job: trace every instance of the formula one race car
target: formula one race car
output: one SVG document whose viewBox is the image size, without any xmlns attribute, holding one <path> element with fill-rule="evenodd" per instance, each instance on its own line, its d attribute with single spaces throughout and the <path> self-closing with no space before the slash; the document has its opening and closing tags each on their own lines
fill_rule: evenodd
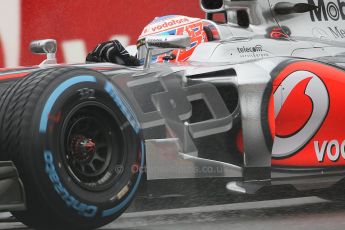
<svg viewBox="0 0 345 230">
<path fill-rule="evenodd" d="M 345 89 L 345 0 L 305 0 L 285 2 L 281 0 L 240 1 L 230 0 L 200 0 L 201 7 L 207 14 L 204 20 L 175 15 L 157 18 L 144 29 L 138 41 L 136 54 L 144 66 L 132 67 L 107 63 L 90 63 L 75 65 L 57 65 L 55 59 L 56 45 L 53 39 L 33 42 L 31 48 L 34 53 L 47 53 L 47 59 L 41 65 L 29 68 L 8 69 L 0 71 L 0 132 L 1 154 L 0 173 L 1 209 L 14 211 L 14 215 L 25 224 L 38 228 L 49 229 L 61 227 L 75 229 L 96 228 L 112 221 L 123 213 L 129 205 L 144 176 L 149 180 L 218 177 L 228 178 L 227 190 L 253 194 L 265 186 L 289 184 L 300 190 L 324 189 L 326 197 L 335 185 L 344 196 L 345 158 Z"/>
</svg>

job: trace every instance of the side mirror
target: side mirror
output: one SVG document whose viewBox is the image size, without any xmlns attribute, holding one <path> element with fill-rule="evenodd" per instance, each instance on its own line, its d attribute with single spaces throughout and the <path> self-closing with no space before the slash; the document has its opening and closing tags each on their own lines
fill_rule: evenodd
<svg viewBox="0 0 345 230">
<path fill-rule="evenodd" d="M 273 9 L 276 14 L 281 15 L 285 15 L 295 13 L 303 13 L 312 11 L 317 9 L 318 7 L 312 4 L 304 3 L 296 3 L 296 4 L 288 2 L 280 2 L 276 4 Z"/>
<path fill-rule="evenodd" d="M 166 49 L 173 48 L 186 48 L 190 46 L 190 39 L 188 35 L 163 35 L 159 36 L 150 36 L 146 38 L 146 44 L 147 48 L 168 48 Z"/>
<path fill-rule="evenodd" d="M 149 69 L 152 57 L 152 50 L 155 49 L 179 49 L 188 48 L 190 45 L 190 37 L 187 35 L 162 35 L 160 36 L 150 36 L 146 37 L 145 41 L 145 45 L 147 49 L 147 52 L 145 61 L 144 65 L 144 69 Z"/>
<path fill-rule="evenodd" d="M 40 65 L 55 64 L 57 64 L 56 58 L 57 44 L 56 40 L 52 39 L 46 39 L 44 40 L 36 40 L 31 42 L 30 45 L 30 51 L 35 54 L 45 54 L 47 55 L 47 59 L 43 61 Z"/>
</svg>

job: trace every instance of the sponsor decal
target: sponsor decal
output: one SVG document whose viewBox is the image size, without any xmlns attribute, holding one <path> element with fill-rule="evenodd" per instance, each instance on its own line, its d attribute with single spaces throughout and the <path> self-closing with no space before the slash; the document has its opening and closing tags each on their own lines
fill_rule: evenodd
<svg viewBox="0 0 345 230">
<path fill-rule="evenodd" d="M 335 37 L 333 38 L 345 38 L 345 29 L 338 28 L 336 25 L 334 28 L 328 27 L 328 28 L 333 36 Z"/>
<path fill-rule="evenodd" d="M 257 45 L 252 47 L 247 46 L 237 47 L 237 50 L 240 55 L 240 57 L 247 58 L 265 57 L 269 56 L 269 54 L 263 50 L 263 46 L 261 45 Z"/>
<path fill-rule="evenodd" d="M 289 75 L 282 81 L 280 89 L 276 90 L 274 94 L 274 100 L 276 101 L 275 110 L 276 121 L 279 128 L 276 132 L 273 148 L 272 156 L 275 158 L 289 157 L 296 153 L 308 143 L 318 131 L 327 116 L 329 109 L 329 95 L 326 87 L 322 80 L 318 76 L 311 72 L 307 71 L 296 71 Z M 294 115 L 290 113 L 294 110 L 302 115 L 295 119 L 292 119 Z M 290 123 L 279 123 L 280 118 L 283 121 L 293 121 Z M 296 105 L 303 105 L 303 107 L 296 109 Z"/>
<path fill-rule="evenodd" d="M 184 18 L 180 19 L 173 19 L 169 21 L 167 21 L 161 24 L 157 25 L 153 27 L 152 28 L 152 32 L 156 32 L 163 29 L 169 28 L 174 26 L 178 26 L 178 25 L 190 22 L 191 21 L 187 18 Z"/>
<path fill-rule="evenodd" d="M 174 15 L 170 17 L 166 17 L 156 18 L 155 20 L 145 27 L 142 33 L 139 38 L 139 39 L 149 35 L 151 34 L 155 34 L 170 30 L 191 24 L 202 20 L 196 18 L 192 18 L 184 16 L 176 15 Z"/>
<path fill-rule="evenodd" d="M 341 28 L 338 26 L 331 27 L 329 26 L 326 28 L 315 27 L 312 29 L 312 33 L 314 37 L 322 39 L 345 39 L 345 29 Z"/>
<path fill-rule="evenodd" d="M 140 130 L 140 125 L 136 118 L 135 114 L 132 111 L 129 105 L 123 100 L 118 91 L 110 82 L 106 82 L 104 89 L 110 96 L 117 105 L 122 112 L 124 114 L 136 133 L 138 134 Z"/>
<path fill-rule="evenodd" d="M 53 155 L 50 151 L 46 150 L 44 154 L 45 166 L 45 170 L 50 180 L 53 184 L 54 185 L 54 189 L 61 198 L 61 199 L 65 201 L 66 205 L 77 211 L 79 215 L 86 217 L 90 217 L 90 218 L 95 216 L 98 210 L 96 206 L 83 203 L 70 194 L 61 181 L 55 167 Z"/>
<path fill-rule="evenodd" d="M 341 142 L 337 140 L 333 140 L 329 141 L 324 141 L 320 144 L 319 141 L 314 141 L 314 146 L 317 159 L 320 163 L 324 162 L 326 155 L 329 160 L 333 162 L 337 162 L 340 158 L 341 156 L 344 160 L 345 158 L 345 140 Z"/>
<path fill-rule="evenodd" d="M 318 21 L 332 21 L 345 20 L 345 1 L 343 0 L 331 1 L 326 4 L 324 0 L 317 0 L 317 4 L 315 4 L 314 0 L 308 0 L 308 3 L 317 6 L 316 10 L 311 11 L 310 14 L 311 19 L 313 22 Z"/>
<path fill-rule="evenodd" d="M 263 50 L 261 45 L 257 45 L 254 47 L 246 47 L 244 46 L 240 48 L 237 48 L 238 52 L 241 53 L 251 52 L 253 53 L 258 52 L 262 52 Z"/>
</svg>

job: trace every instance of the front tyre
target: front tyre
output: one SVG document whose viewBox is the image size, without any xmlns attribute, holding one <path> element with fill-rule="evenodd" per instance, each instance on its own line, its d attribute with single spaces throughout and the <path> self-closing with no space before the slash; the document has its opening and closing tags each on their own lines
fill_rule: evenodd
<svg viewBox="0 0 345 230">
<path fill-rule="evenodd" d="M 55 228 L 90 229 L 102 226 L 112 221 L 126 210 L 139 185 L 142 175 L 140 168 L 144 166 L 144 147 L 139 136 L 139 125 L 127 104 L 121 95 L 119 90 L 114 87 L 106 77 L 100 73 L 86 69 L 68 68 L 54 68 L 36 72 L 15 83 L 2 95 L 0 106 L 1 160 L 14 160 L 22 179 L 26 190 L 28 210 L 13 213 L 23 223 L 36 228 L 49 229 Z"/>
</svg>

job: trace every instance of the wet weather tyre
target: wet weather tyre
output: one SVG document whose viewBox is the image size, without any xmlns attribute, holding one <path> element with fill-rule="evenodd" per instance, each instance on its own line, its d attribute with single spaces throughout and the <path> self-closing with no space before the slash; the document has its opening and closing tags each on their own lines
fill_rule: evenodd
<svg viewBox="0 0 345 230">
<path fill-rule="evenodd" d="M 104 225 L 112 221 L 125 211 L 133 198 L 142 178 L 142 173 L 140 169 L 144 164 L 144 148 L 138 133 L 138 124 L 135 118 L 120 92 L 110 81 L 107 77 L 98 72 L 82 68 L 58 67 L 35 72 L 11 85 L 2 95 L 0 101 L 0 122 L 1 160 L 11 160 L 15 163 L 25 187 L 27 199 L 27 211 L 13 212 L 17 218 L 28 226 L 40 229 L 93 229 Z"/>
</svg>

